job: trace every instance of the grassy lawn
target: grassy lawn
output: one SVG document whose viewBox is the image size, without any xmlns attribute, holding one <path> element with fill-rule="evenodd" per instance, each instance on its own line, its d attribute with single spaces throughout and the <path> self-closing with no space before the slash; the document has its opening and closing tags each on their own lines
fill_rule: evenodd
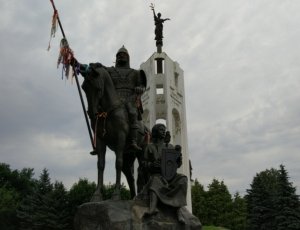
<svg viewBox="0 0 300 230">
<path fill-rule="evenodd" d="M 225 228 L 220 227 L 210 226 L 203 226 L 202 230 L 230 230 Z"/>
</svg>

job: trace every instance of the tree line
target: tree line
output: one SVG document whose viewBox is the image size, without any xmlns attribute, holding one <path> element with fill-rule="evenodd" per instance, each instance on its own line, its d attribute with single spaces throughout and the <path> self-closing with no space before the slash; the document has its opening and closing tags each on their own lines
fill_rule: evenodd
<svg viewBox="0 0 300 230">
<path fill-rule="evenodd" d="M 79 179 L 79 181 L 73 184 L 69 190 L 66 189 L 62 182 L 56 181 L 52 184 L 48 170 L 44 169 L 41 173 L 38 179 L 34 179 L 34 169 L 30 168 L 24 168 L 21 170 L 11 170 L 9 164 L 0 163 L 0 230 L 61 230 L 73 230 L 73 220 L 77 207 L 85 202 L 89 202 L 96 188 L 96 184 L 85 179 Z M 104 185 L 103 192 L 103 199 L 110 199 L 114 190 L 113 184 Z M 121 198 L 125 200 L 130 199 L 130 192 L 122 183 L 121 192 Z"/>
<path fill-rule="evenodd" d="M 223 181 L 219 181 L 215 179 L 209 184 L 207 190 L 196 179 L 192 188 L 192 202 L 193 214 L 199 218 L 203 225 L 208 225 L 221 226 L 233 230 L 300 230 L 300 204 L 299 197 L 296 193 L 296 189 L 289 180 L 288 173 L 283 165 L 280 165 L 279 169 L 267 169 L 255 175 L 249 189 L 246 190 L 246 196 L 241 196 L 238 192 L 232 197 Z"/>
<path fill-rule="evenodd" d="M 232 230 L 300 230 L 300 206 L 299 197 L 296 193 L 296 189 L 289 180 L 288 173 L 282 164 L 279 169 L 271 168 L 256 174 L 245 196 L 241 196 L 238 192 L 232 196 L 224 182 L 215 179 L 208 185 L 207 189 L 196 179 L 192 187 L 192 200 L 193 214 L 199 218 L 203 225 L 212 225 L 225 227 Z M 41 173 L 38 179 L 34 179 L 34 169 L 30 168 L 24 168 L 21 170 L 12 170 L 8 164 L 0 163 L 0 230 L 27 230 L 31 229 L 40 230 L 73 230 L 73 220 L 77 207 L 85 202 L 89 202 L 96 188 L 96 184 L 85 179 L 80 179 L 67 190 L 61 181 L 52 183 L 48 170 L 44 169 Z M 113 184 L 104 185 L 103 194 L 104 199 L 110 199 L 114 188 Z M 122 184 L 121 197 L 125 200 L 130 199 L 130 191 Z"/>
</svg>

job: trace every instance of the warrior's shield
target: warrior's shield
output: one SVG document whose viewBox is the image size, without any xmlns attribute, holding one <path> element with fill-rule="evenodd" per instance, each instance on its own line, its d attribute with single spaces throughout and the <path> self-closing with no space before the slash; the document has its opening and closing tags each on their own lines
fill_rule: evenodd
<svg viewBox="0 0 300 230">
<path fill-rule="evenodd" d="M 164 178 L 168 181 L 172 180 L 174 177 L 176 175 L 178 166 L 177 161 L 180 156 L 181 153 L 178 151 L 174 149 L 162 149 L 161 169 L 161 173 Z"/>
</svg>

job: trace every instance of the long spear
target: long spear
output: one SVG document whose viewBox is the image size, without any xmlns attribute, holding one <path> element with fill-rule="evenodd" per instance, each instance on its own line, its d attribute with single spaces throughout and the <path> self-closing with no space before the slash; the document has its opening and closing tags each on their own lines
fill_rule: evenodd
<svg viewBox="0 0 300 230">
<path fill-rule="evenodd" d="M 93 140 L 92 133 L 90 125 L 86 111 L 86 109 L 82 95 L 79 83 L 77 72 L 73 63 L 72 66 L 75 78 L 78 91 L 82 107 L 85 118 L 85 119 L 87 126 L 91 143 L 94 151 L 95 149 L 94 142 Z M 56 8 L 53 0 L 50 0 L 50 1 L 52 5 L 57 18 L 60 29 L 62 33 L 64 39 L 67 41 L 66 36 L 63 29 L 59 16 L 57 12 L 58 12 Z"/>
</svg>

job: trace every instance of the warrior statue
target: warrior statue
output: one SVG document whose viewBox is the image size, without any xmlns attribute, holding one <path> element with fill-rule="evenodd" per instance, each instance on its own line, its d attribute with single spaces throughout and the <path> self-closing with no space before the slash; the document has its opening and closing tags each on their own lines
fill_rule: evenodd
<svg viewBox="0 0 300 230">
<path fill-rule="evenodd" d="M 141 94 L 145 91 L 146 83 L 146 77 L 143 71 L 133 70 L 135 69 L 130 68 L 130 57 L 127 50 L 123 45 L 118 51 L 116 55 L 116 62 L 115 67 L 111 67 L 107 68 L 115 86 L 117 92 L 121 100 L 125 105 L 128 112 L 129 117 L 130 129 L 130 133 L 131 147 L 136 150 L 142 150 L 137 144 L 137 132 L 138 126 L 137 121 L 142 119 L 141 114 L 143 111 L 141 100 Z"/>
<path fill-rule="evenodd" d="M 118 51 L 116 55 L 116 62 L 115 67 L 105 67 L 111 77 L 118 95 L 120 99 L 125 106 L 128 113 L 129 122 L 130 128 L 130 132 L 129 136 L 130 140 L 130 145 L 133 150 L 139 151 L 143 150 L 137 145 L 137 140 L 138 120 L 142 120 L 141 114 L 143 111 L 141 100 L 141 96 L 145 90 L 146 84 L 146 77 L 144 71 L 141 71 L 130 68 L 130 57 L 128 51 L 123 45 Z M 91 71 L 89 66 L 80 64 L 80 73 L 84 76 L 90 71 Z M 97 65 L 102 65 L 98 62 Z"/>
</svg>

